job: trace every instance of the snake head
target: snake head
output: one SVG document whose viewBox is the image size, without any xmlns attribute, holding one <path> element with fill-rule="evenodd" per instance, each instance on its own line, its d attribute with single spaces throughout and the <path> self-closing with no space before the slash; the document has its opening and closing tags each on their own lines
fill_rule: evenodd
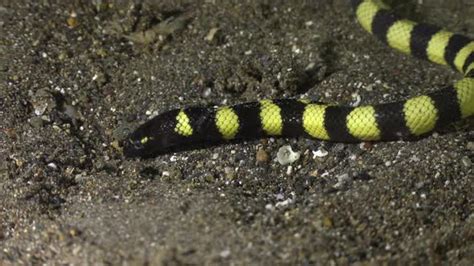
<svg viewBox="0 0 474 266">
<path fill-rule="evenodd" d="M 186 139 L 176 133 L 175 129 L 176 125 L 176 117 L 179 111 L 180 110 L 173 110 L 161 114 L 146 122 L 140 126 L 123 140 L 121 141 L 121 145 L 123 148 L 123 152 L 126 157 L 132 158 L 136 157 L 149 158 L 168 152 L 181 144 L 186 142 Z"/>
</svg>

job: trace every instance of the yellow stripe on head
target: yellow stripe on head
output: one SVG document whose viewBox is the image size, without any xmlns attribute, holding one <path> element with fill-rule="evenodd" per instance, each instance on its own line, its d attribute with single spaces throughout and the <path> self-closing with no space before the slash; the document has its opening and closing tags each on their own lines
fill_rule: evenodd
<svg viewBox="0 0 474 266">
<path fill-rule="evenodd" d="M 385 5 L 382 1 L 374 0 L 366 0 L 361 3 L 358 7 L 356 11 L 356 15 L 359 22 L 364 29 L 369 32 L 372 33 L 372 22 L 377 12 L 381 10 L 382 9 L 389 9 L 389 7 Z"/>
<path fill-rule="evenodd" d="M 432 100 L 429 96 L 420 96 L 409 99 L 405 102 L 403 110 L 406 124 L 410 131 L 413 135 L 418 136 L 428 132 L 434 129 L 436 122 L 438 118 L 437 110 Z"/>
<path fill-rule="evenodd" d="M 463 73 L 463 67 L 469 55 L 473 54 L 474 52 L 474 41 L 471 41 L 471 42 L 462 48 L 457 54 L 454 61 L 454 64 L 456 67 L 461 73 L 466 74 L 468 73 L 467 68 L 465 73 Z"/>
<path fill-rule="evenodd" d="M 351 111 L 347 117 L 346 122 L 347 128 L 351 135 L 361 140 L 380 140 L 380 132 L 376 118 L 375 109 L 371 106 L 364 106 L 355 108 Z"/>
<path fill-rule="evenodd" d="M 474 77 L 474 62 L 472 63 L 467 67 L 466 71 L 466 75 L 472 77 Z"/>
<path fill-rule="evenodd" d="M 428 44 L 427 51 L 428 59 L 432 62 L 437 63 L 443 65 L 447 65 L 447 63 L 445 59 L 445 54 L 446 48 L 453 33 L 445 31 L 441 30 L 443 31 L 440 31 L 434 35 L 432 37 Z"/>
<path fill-rule="evenodd" d="M 145 144 L 152 138 L 150 138 L 145 136 L 145 138 L 144 136 L 141 140 L 140 138 L 140 143 L 144 145 Z"/>
<path fill-rule="evenodd" d="M 233 139 L 237 133 L 239 128 L 239 118 L 238 116 L 232 108 L 225 106 L 218 108 L 215 118 L 215 123 L 217 128 L 221 134 L 224 139 Z"/>
<path fill-rule="evenodd" d="M 175 128 L 175 132 L 183 136 L 190 136 L 193 134 L 193 130 L 191 125 L 190 124 L 190 120 L 186 113 L 182 110 L 181 110 L 176 117 L 176 121 L 177 121 Z"/>
<path fill-rule="evenodd" d="M 281 135 L 283 128 L 283 124 L 281 114 L 281 110 L 279 106 L 275 104 L 270 100 L 264 100 L 260 101 L 260 110 L 260 117 L 262 125 L 263 130 L 269 135 L 277 136 Z"/>
<path fill-rule="evenodd" d="M 455 89 L 456 89 L 458 101 L 462 117 L 463 118 L 465 118 L 469 116 L 474 115 L 474 78 L 465 78 L 453 84 Z"/>
<path fill-rule="evenodd" d="M 474 62 L 468 66 L 466 70 L 466 75 L 467 77 L 471 77 L 474 78 Z"/>
<path fill-rule="evenodd" d="M 411 49 L 410 47 L 411 33 L 413 29 L 416 24 L 415 22 L 403 19 L 396 22 L 388 29 L 387 36 L 387 42 L 389 46 L 397 50 L 410 55 Z"/>
</svg>

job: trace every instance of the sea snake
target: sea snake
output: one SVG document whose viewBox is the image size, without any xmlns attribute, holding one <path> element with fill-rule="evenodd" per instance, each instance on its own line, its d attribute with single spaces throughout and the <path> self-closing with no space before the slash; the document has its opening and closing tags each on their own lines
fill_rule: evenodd
<svg viewBox="0 0 474 266">
<path fill-rule="evenodd" d="M 401 18 L 392 12 L 388 6 L 380 0 L 350 0 L 357 19 L 364 29 L 392 48 L 407 54 L 436 63 L 449 66 L 463 74 L 463 78 L 451 85 L 431 93 L 396 102 L 355 107 L 335 105 L 293 99 L 263 100 L 231 106 L 209 107 L 188 107 L 165 112 L 142 124 L 122 142 L 124 155 L 128 157 L 149 157 L 175 150 L 198 145 L 235 140 L 252 139 L 271 136 L 290 137 L 306 137 L 337 142 L 381 141 L 416 138 L 455 121 L 474 115 L 474 41 L 463 35 L 451 33 L 437 26 L 416 22 Z"/>
</svg>

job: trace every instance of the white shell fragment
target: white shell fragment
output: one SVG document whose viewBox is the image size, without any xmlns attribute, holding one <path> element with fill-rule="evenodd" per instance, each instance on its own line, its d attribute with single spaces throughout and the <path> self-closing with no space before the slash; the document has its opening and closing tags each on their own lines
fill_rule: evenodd
<svg viewBox="0 0 474 266">
<path fill-rule="evenodd" d="M 316 151 L 312 151 L 313 155 L 313 159 L 314 159 L 318 157 L 320 158 L 325 157 L 330 153 L 323 148 L 320 148 Z"/>
<path fill-rule="evenodd" d="M 285 165 L 290 164 L 294 162 L 300 158 L 300 152 L 294 152 L 291 147 L 290 145 L 281 146 L 277 153 L 277 158 L 278 162 L 282 165 Z"/>
</svg>

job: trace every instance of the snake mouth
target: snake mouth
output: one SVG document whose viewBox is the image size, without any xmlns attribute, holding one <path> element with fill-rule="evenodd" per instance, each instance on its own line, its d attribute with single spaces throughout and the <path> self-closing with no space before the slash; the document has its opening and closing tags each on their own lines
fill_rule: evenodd
<svg viewBox="0 0 474 266">
<path fill-rule="evenodd" d="M 121 141 L 121 146 L 123 149 L 123 153 L 125 156 L 130 158 L 139 157 L 143 154 L 144 146 L 139 140 L 134 140 L 130 138 L 125 139 Z"/>
</svg>

